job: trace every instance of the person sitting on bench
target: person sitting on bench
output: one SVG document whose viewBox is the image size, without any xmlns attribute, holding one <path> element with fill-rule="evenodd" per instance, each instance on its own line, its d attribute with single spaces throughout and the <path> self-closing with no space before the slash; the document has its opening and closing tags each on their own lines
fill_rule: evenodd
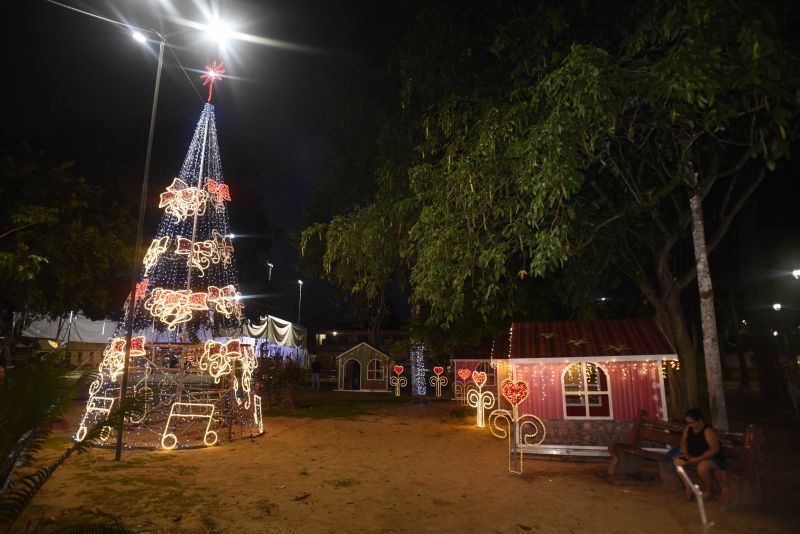
<svg viewBox="0 0 800 534">
<path fill-rule="evenodd" d="M 707 500 L 711 497 L 714 477 L 723 489 L 727 465 L 722 450 L 719 436 L 710 424 L 705 424 L 702 412 L 698 409 L 689 409 L 685 415 L 686 425 L 681 436 L 680 448 L 673 460 L 674 466 L 695 466 L 701 482 L 703 500 Z M 691 500 L 693 493 L 691 487 L 686 487 L 686 499 Z"/>
</svg>

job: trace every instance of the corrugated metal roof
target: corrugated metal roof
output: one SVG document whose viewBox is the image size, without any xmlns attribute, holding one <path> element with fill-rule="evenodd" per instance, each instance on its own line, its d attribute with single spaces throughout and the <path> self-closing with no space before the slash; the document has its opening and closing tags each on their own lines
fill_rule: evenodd
<svg viewBox="0 0 800 534">
<path fill-rule="evenodd" d="M 653 318 L 634 318 L 632 319 L 616 319 L 572 321 L 524 322 L 513 323 L 511 328 L 509 356 L 513 358 L 557 358 L 605 356 L 676 355 L 675 351 Z M 506 357 L 495 352 L 495 357 Z"/>
</svg>

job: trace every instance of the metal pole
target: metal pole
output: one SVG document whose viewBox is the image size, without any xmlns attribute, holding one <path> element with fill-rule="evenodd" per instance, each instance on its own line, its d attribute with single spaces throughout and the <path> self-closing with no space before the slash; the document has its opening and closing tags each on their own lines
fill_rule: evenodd
<svg viewBox="0 0 800 534">
<path fill-rule="evenodd" d="M 303 283 L 299 281 L 299 292 L 298 311 L 298 315 L 297 324 L 300 325 L 301 313 L 302 289 Z"/>
<path fill-rule="evenodd" d="M 133 321 L 136 302 L 136 288 L 141 260 L 141 246 L 145 211 L 155 122 L 165 46 L 165 38 L 157 33 L 160 39 L 158 63 L 155 84 L 149 131 L 145 165 L 141 192 L 134 259 L 131 275 L 131 283 L 130 302 L 126 319 L 127 327 L 123 373 L 120 394 L 120 406 L 125 401 L 127 390 L 129 371 L 130 348 L 133 331 Z M 115 461 L 120 461 L 121 457 L 124 429 L 124 415 L 121 411 L 118 426 Z"/>
</svg>

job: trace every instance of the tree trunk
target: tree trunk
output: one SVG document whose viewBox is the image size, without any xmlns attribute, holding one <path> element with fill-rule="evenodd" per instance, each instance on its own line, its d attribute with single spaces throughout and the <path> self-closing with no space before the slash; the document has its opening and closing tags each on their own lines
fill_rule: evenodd
<svg viewBox="0 0 800 534">
<path fill-rule="evenodd" d="M 693 194 L 690 199 L 692 219 L 692 233 L 697 269 L 697 278 L 700 296 L 701 315 L 703 335 L 703 343 L 712 424 L 721 431 L 728 431 L 728 424 L 720 359 L 714 302 L 713 289 L 707 255 L 702 206 L 702 197 L 698 194 Z"/>
</svg>

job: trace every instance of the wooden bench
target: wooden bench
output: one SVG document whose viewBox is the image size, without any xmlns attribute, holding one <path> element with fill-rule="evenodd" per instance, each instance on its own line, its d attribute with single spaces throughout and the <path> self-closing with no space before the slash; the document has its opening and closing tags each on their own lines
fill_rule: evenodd
<svg viewBox="0 0 800 534">
<path fill-rule="evenodd" d="M 637 415 L 627 441 L 609 444 L 608 449 L 612 459 L 609 469 L 609 475 L 640 473 L 645 461 L 652 460 L 657 462 L 662 481 L 672 484 L 681 485 L 672 464 L 672 460 L 665 455 L 669 448 L 679 446 L 684 425 L 672 422 L 648 419 L 646 411 L 642 410 Z M 758 506 L 761 502 L 761 492 L 758 468 L 761 458 L 762 432 L 760 427 L 749 425 L 744 433 L 719 432 L 723 453 L 727 462 L 727 466 L 724 492 L 726 508 L 732 508 Z M 647 448 L 661 448 L 654 451 Z"/>
</svg>

